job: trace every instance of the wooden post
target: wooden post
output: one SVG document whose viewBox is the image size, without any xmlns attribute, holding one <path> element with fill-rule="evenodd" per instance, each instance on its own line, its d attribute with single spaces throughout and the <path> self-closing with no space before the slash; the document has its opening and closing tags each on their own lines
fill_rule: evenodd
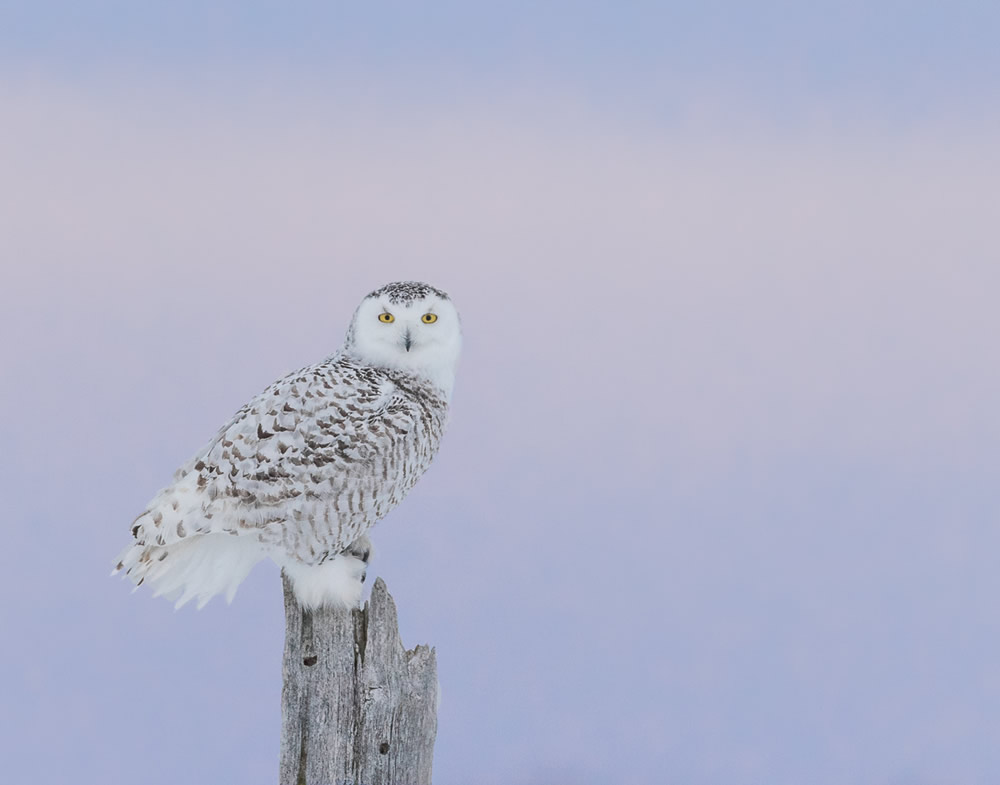
<svg viewBox="0 0 1000 785">
<path fill-rule="evenodd" d="M 437 721 L 438 687 L 435 651 L 426 645 L 405 651 L 398 633 L 396 606 L 382 579 L 375 580 L 370 599 L 362 610 L 326 608 L 310 612 L 301 608 L 293 595 L 288 578 L 282 574 L 285 601 L 286 633 L 283 663 L 282 718 L 279 785 L 430 785 Z"/>
</svg>

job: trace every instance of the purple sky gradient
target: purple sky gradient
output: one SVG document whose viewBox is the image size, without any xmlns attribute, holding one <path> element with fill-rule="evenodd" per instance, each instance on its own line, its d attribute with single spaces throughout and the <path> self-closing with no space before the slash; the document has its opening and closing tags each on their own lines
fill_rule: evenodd
<svg viewBox="0 0 1000 785">
<path fill-rule="evenodd" d="M 434 468 L 376 532 L 376 568 L 398 600 L 404 641 L 437 645 L 443 694 L 435 768 L 439 785 L 634 782 L 927 785 L 995 782 L 1000 776 L 1000 651 L 998 529 L 1000 266 L 1000 149 L 991 124 L 951 117 L 909 128 L 819 115 L 795 127 L 774 127 L 725 95 L 708 96 L 668 127 L 634 115 L 611 118 L 543 87 L 501 100 L 386 107 L 356 91 L 293 95 L 172 88 L 168 83 L 98 87 L 27 78 L 0 87 L 0 221 L 4 266 L 0 305 L 6 546 L 0 553 L 2 608 L 0 754 L 9 782 L 199 782 L 276 780 L 282 620 L 277 570 L 260 565 L 232 604 L 181 611 L 105 577 L 135 513 L 225 418 L 274 378 L 334 351 L 361 296 L 389 279 L 422 278 L 452 293 L 467 336 L 450 430 Z"/>
</svg>

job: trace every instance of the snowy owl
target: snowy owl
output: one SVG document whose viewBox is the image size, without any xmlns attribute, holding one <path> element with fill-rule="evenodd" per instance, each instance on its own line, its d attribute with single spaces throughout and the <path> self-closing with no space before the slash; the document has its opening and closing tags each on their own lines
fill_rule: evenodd
<svg viewBox="0 0 1000 785">
<path fill-rule="evenodd" d="M 278 380 L 240 409 L 206 446 L 176 472 L 172 483 L 158 493 L 131 526 L 133 541 L 118 557 L 113 574 L 123 570 L 137 586 L 145 582 L 180 606 L 195 598 L 201 608 L 212 596 L 224 592 L 229 602 L 255 563 L 269 556 L 287 573 L 299 602 L 306 608 L 333 605 L 358 606 L 370 549 L 367 531 L 397 505 L 425 471 L 437 451 L 445 424 L 462 340 L 458 313 L 447 294 L 421 282 L 396 282 L 371 292 L 357 308 L 340 352 Z"/>
</svg>

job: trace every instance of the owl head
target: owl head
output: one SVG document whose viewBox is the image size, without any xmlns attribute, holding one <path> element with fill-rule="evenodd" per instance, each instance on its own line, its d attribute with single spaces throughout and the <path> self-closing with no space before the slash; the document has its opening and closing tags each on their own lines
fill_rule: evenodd
<svg viewBox="0 0 1000 785">
<path fill-rule="evenodd" d="M 461 346 L 461 331 L 458 313 L 447 294 L 426 284 L 417 282 L 394 282 L 374 291 L 365 298 L 356 311 L 345 342 L 345 352 L 367 365 L 405 371 L 427 378 L 445 391 L 450 396 L 454 382 L 455 370 Z"/>
</svg>

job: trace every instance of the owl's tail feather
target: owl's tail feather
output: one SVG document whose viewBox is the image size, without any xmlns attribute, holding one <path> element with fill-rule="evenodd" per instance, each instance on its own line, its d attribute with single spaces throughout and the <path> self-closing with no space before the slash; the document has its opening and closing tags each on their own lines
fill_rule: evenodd
<svg viewBox="0 0 1000 785">
<path fill-rule="evenodd" d="M 202 608 L 213 596 L 224 593 L 227 601 L 231 602 L 239 585 L 255 565 L 267 555 L 256 537 L 234 535 L 226 533 L 212 533 L 194 536 L 165 546 L 149 546 L 134 542 L 120 555 L 112 575 L 122 570 L 137 586 L 147 583 L 152 586 L 155 596 L 167 596 L 178 609 L 193 599 L 197 599 L 197 608 Z"/>
</svg>

